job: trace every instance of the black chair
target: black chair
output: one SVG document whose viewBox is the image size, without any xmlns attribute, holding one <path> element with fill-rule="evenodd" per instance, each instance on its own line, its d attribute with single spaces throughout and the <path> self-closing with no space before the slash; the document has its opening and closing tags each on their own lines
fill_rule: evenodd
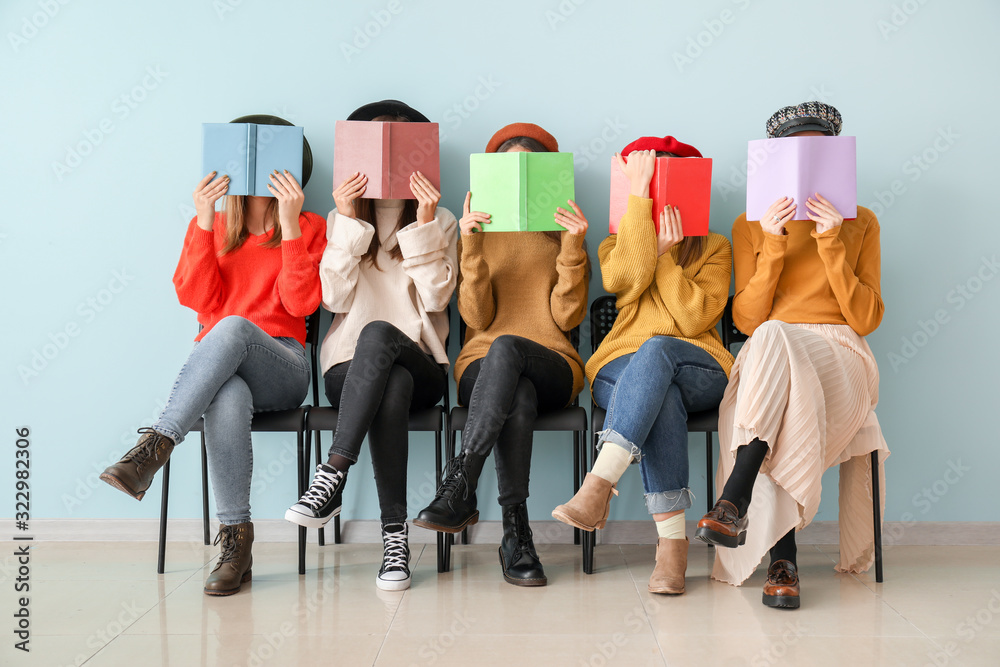
<svg viewBox="0 0 1000 667">
<path fill-rule="evenodd" d="M 533 431 L 565 432 L 573 432 L 573 475 L 574 493 L 579 490 L 585 474 L 587 417 L 585 409 L 579 406 L 578 397 L 572 405 L 561 409 L 538 414 Z M 447 443 L 449 461 L 457 456 L 456 445 L 456 434 L 464 429 L 468 415 L 468 408 L 460 406 L 452 409 L 448 420 Z M 439 533 L 438 548 L 438 572 L 446 572 L 450 570 L 451 548 L 455 535 Z M 575 349 L 579 349 L 580 336 L 579 327 L 576 327 L 567 334 Z M 464 321 L 460 321 L 460 339 L 464 344 L 467 328 Z M 581 530 L 574 528 L 574 544 L 582 544 Z M 462 542 L 468 544 L 468 529 L 462 531 Z"/>
<path fill-rule="evenodd" d="M 305 492 L 307 477 L 307 463 L 309 459 L 308 442 L 305 437 L 306 417 L 310 407 L 307 405 L 292 409 L 254 413 L 251 432 L 280 432 L 295 433 L 297 438 L 297 469 L 298 491 L 300 496 Z M 320 313 L 319 309 L 306 319 L 306 348 L 310 358 L 312 381 L 312 398 L 314 406 L 318 401 L 318 381 L 317 377 L 319 324 Z M 191 432 L 201 432 L 201 466 L 203 513 L 203 537 L 205 546 L 211 545 L 208 490 L 208 470 L 203 417 L 192 427 Z M 165 555 L 170 463 L 169 458 L 163 469 L 160 518 L 157 573 L 163 575 Z M 305 556 L 306 528 L 298 527 L 298 573 L 305 574 Z"/>
<path fill-rule="evenodd" d="M 713 433 L 718 429 L 718 408 L 710 410 L 688 414 L 687 425 L 688 432 L 704 432 L 706 439 L 706 457 L 707 509 L 711 510 L 715 502 L 714 481 Z M 594 300 L 590 308 L 592 352 L 595 352 L 613 326 L 617 316 L 616 297 L 609 295 L 604 295 Z M 745 341 L 747 337 L 735 327 L 732 321 L 732 297 L 729 298 L 720 323 L 722 342 L 728 349 L 737 342 Z M 598 433 L 602 430 L 606 415 L 606 411 L 594 403 L 592 398 L 591 422 L 592 442 L 592 457 L 596 459 L 597 453 Z M 593 552 L 596 541 L 596 531 L 584 533 L 584 573 L 593 574 Z"/>
<path fill-rule="evenodd" d="M 425 410 L 410 413 L 408 427 L 409 432 L 433 432 L 435 436 L 435 475 L 436 485 L 441 485 L 443 462 L 442 434 L 446 428 L 450 403 L 450 399 L 447 378 L 448 366 L 444 366 L 446 377 L 446 388 L 443 398 L 443 405 L 434 406 Z M 321 444 L 321 432 L 325 430 L 332 432 L 336 430 L 339 411 L 333 407 L 319 407 L 317 402 L 315 407 L 310 409 L 306 422 L 306 429 L 309 434 L 315 436 L 316 464 L 322 464 L 324 455 Z M 341 544 L 341 521 L 339 513 L 334 519 L 334 544 Z M 441 565 L 443 534 L 438 533 L 439 572 Z M 319 546 L 325 546 L 325 527 L 319 530 L 318 542 Z M 446 311 L 450 323 L 451 309 L 450 303 Z M 450 334 L 445 341 L 445 350 L 449 345 Z"/>
</svg>

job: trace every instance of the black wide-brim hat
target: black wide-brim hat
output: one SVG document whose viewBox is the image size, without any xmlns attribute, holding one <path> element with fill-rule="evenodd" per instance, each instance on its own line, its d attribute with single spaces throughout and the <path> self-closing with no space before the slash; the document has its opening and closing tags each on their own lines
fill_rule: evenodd
<svg viewBox="0 0 1000 667">
<path fill-rule="evenodd" d="M 428 118 L 418 111 L 398 100 L 383 100 L 364 105 L 352 112 L 345 120 L 352 121 L 370 121 L 378 116 L 389 115 L 405 118 L 410 122 L 430 122 Z"/>
<path fill-rule="evenodd" d="M 249 123 L 267 125 L 273 125 L 294 126 L 294 124 L 286 120 L 276 116 L 263 114 L 255 114 L 239 117 L 229 122 L 234 123 Z M 313 167 L 313 156 L 308 142 L 303 135 L 302 181 L 299 186 L 304 188 L 310 177 Z"/>
</svg>

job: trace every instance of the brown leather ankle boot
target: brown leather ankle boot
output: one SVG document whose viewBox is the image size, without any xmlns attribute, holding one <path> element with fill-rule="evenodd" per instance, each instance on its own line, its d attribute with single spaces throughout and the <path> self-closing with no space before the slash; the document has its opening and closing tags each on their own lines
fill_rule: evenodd
<svg viewBox="0 0 1000 667">
<path fill-rule="evenodd" d="M 116 463 L 110 466 L 100 475 L 100 479 L 141 501 L 152 482 L 156 472 L 166 463 L 174 447 L 174 441 L 148 427 L 138 430 L 142 435 L 134 448 L 127 453 Z"/>
<path fill-rule="evenodd" d="M 658 538 L 656 553 L 656 564 L 648 584 L 648 590 L 652 593 L 679 595 L 685 593 L 685 579 L 689 542 L 687 537 L 683 539 L 676 539 Z"/>
<path fill-rule="evenodd" d="M 618 495 L 615 485 L 598 476 L 588 473 L 585 477 L 583 485 L 570 501 L 553 509 L 552 516 L 557 520 L 589 532 L 604 527 L 610 510 L 610 501 L 612 494 Z"/>
<path fill-rule="evenodd" d="M 221 542 L 221 554 L 218 562 L 205 582 L 204 592 L 208 595 L 231 595 L 240 591 L 241 584 L 251 580 L 252 556 L 251 552 L 254 534 L 252 521 L 234 525 L 222 525 L 214 544 Z"/>
</svg>

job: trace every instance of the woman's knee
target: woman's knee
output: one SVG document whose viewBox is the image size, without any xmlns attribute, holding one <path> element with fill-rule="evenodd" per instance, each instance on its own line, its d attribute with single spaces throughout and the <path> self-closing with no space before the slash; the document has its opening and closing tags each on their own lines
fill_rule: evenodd
<svg viewBox="0 0 1000 667">
<path fill-rule="evenodd" d="M 206 335 L 206 338 L 210 336 L 213 338 L 226 338 L 234 340 L 243 340 L 254 331 L 258 330 L 259 327 L 246 318 L 234 315 L 229 315 L 218 321 Z"/>
<path fill-rule="evenodd" d="M 519 363 L 523 358 L 522 338 L 514 335 L 501 335 L 495 339 L 491 345 L 486 358 L 489 362 L 504 363 Z"/>
</svg>

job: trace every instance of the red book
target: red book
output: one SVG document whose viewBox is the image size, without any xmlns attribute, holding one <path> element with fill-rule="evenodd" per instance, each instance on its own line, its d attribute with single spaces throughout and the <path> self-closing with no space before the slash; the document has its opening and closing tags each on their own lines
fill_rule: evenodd
<svg viewBox="0 0 1000 667">
<path fill-rule="evenodd" d="M 709 232 L 709 223 L 711 199 L 711 180 L 712 158 L 688 158 L 658 157 L 650 186 L 650 197 L 653 201 L 652 215 L 657 234 L 659 230 L 659 217 L 665 206 L 669 204 L 678 208 L 681 215 L 683 236 L 706 236 Z M 612 234 L 617 233 L 619 222 L 626 211 L 630 187 L 629 179 L 622 173 L 616 158 L 612 156 L 609 230 Z"/>
<path fill-rule="evenodd" d="M 337 121 L 335 125 L 335 144 L 333 181 L 334 189 L 356 172 L 364 173 L 369 178 L 364 198 L 379 199 L 416 199 L 408 186 L 412 172 L 419 171 L 440 191 L 439 129 L 438 123 L 354 121 Z"/>
</svg>

